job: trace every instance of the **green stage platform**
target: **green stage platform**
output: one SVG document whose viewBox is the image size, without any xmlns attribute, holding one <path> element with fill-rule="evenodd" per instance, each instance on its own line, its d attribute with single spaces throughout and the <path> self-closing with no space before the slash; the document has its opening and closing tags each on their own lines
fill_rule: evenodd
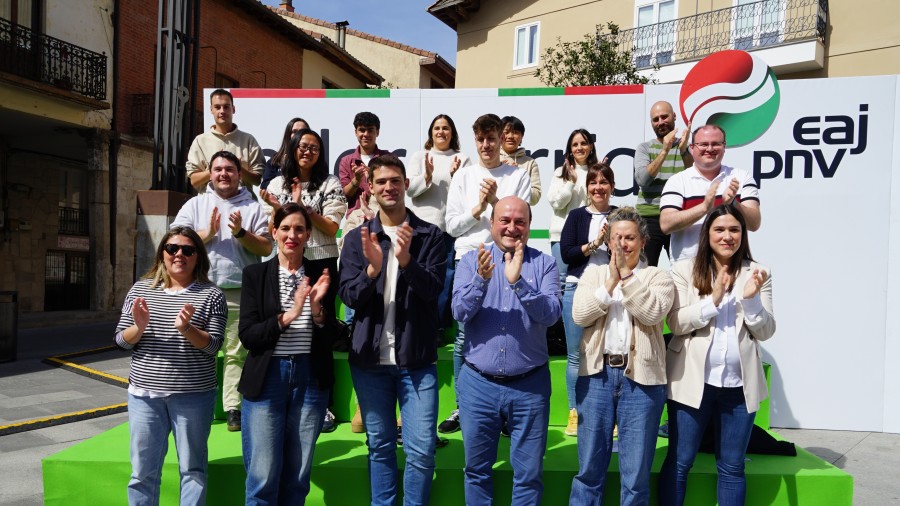
<svg viewBox="0 0 900 506">
<path fill-rule="evenodd" d="M 45 459 L 43 463 L 44 495 L 45 504 L 87 505 L 92 506 L 126 504 L 126 484 L 130 475 L 128 425 L 124 424 Z M 853 489 L 853 477 L 798 447 L 798 457 L 747 455 L 748 505 L 797 504 L 851 505 Z M 350 433 L 349 423 L 341 423 L 335 432 L 321 435 L 317 443 L 309 504 L 343 505 L 363 505 L 368 503 L 369 495 L 365 435 Z M 551 360 L 551 373 L 554 380 L 551 402 L 551 425 L 544 465 L 545 505 L 566 504 L 572 479 L 577 469 L 577 439 L 563 434 L 567 411 L 564 380 L 565 357 Z M 210 471 L 208 505 L 243 504 L 245 474 L 243 469 L 240 434 L 228 432 L 223 421 L 215 421 L 209 441 Z M 464 459 L 461 433 L 446 435 L 450 442 L 448 446 L 437 451 L 435 476 L 431 505 L 464 505 L 462 471 Z M 688 505 L 715 504 L 716 467 L 712 455 L 700 454 L 690 475 Z M 352 416 L 355 405 L 345 354 L 336 354 L 335 414 L 339 420 L 347 420 Z M 510 504 L 512 472 L 508 461 L 509 439 L 501 438 L 498 463 L 495 468 L 495 504 Z M 440 381 L 440 412 L 441 418 L 454 408 L 451 347 L 440 350 L 438 365 Z M 162 504 L 178 504 L 178 471 L 173 442 L 163 470 Z M 604 504 L 618 504 L 618 461 L 614 455 L 610 468 Z M 659 439 L 653 469 L 654 504 L 656 475 L 666 452 L 667 439 Z M 768 407 L 766 403 L 757 418 L 758 425 L 768 429 Z M 398 449 L 398 458 L 402 467 L 403 453 Z"/>
</svg>

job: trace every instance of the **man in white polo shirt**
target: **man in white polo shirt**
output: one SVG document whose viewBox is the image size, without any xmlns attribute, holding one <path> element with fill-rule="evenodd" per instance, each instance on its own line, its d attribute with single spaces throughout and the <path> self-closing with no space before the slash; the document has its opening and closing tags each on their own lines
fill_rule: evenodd
<svg viewBox="0 0 900 506">
<path fill-rule="evenodd" d="M 743 212 L 749 232 L 759 230 L 761 217 L 757 183 L 748 172 L 721 164 L 725 151 L 725 131 L 718 126 L 709 124 L 699 127 L 694 132 L 690 149 L 694 162 L 693 166 L 673 176 L 666 182 L 660 202 L 660 226 L 663 232 L 671 235 L 671 262 L 696 257 L 701 226 L 708 213 L 718 205 L 733 203 Z"/>
</svg>

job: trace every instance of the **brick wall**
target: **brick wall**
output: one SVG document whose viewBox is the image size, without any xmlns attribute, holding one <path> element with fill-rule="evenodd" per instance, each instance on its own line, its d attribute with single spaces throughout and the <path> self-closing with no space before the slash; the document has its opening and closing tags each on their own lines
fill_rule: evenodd
<svg viewBox="0 0 900 506">
<path fill-rule="evenodd" d="M 198 96 L 194 98 L 194 110 L 204 114 L 202 89 L 215 86 L 215 73 L 222 74 L 240 83 L 241 87 L 302 88 L 302 67 L 303 49 L 293 40 L 266 25 L 266 21 L 248 13 L 245 9 L 228 0 L 202 0 L 201 5 L 198 80 Z M 157 3 L 144 0 L 121 0 L 119 28 L 120 46 L 119 57 L 119 91 L 121 99 L 116 106 L 119 131 L 130 132 L 132 102 L 130 98 L 133 94 L 154 93 L 155 63 L 155 48 L 157 37 Z M 191 139 L 203 127 L 197 124 L 198 131 L 186 136 Z"/>
</svg>

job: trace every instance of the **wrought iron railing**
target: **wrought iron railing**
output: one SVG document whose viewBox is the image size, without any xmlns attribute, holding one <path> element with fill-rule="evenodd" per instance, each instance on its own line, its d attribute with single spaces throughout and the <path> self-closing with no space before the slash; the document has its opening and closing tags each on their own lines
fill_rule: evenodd
<svg viewBox="0 0 900 506">
<path fill-rule="evenodd" d="M 4 19 L 0 18 L 0 70 L 99 100 L 105 100 L 107 89 L 107 56 L 32 30 Z"/>
<path fill-rule="evenodd" d="M 598 26 L 597 38 L 608 40 L 618 47 L 619 51 L 631 53 L 636 67 L 643 68 L 665 65 L 698 59 L 715 52 L 728 49 L 750 50 L 816 39 L 824 43 L 826 31 L 828 7 L 828 0 L 764 0 L 721 9 L 628 30 L 621 30 L 615 34 L 602 34 Z"/>
<path fill-rule="evenodd" d="M 89 235 L 88 213 L 88 209 L 83 209 L 64 207 L 59 207 L 58 234 L 75 235 Z"/>
</svg>

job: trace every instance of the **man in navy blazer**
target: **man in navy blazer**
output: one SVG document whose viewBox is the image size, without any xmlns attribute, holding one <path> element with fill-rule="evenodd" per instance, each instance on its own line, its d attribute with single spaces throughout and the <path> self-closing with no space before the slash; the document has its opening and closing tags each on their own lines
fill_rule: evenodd
<svg viewBox="0 0 900 506">
<path fill-rule="evenodd" d="M 404 496 L 407 503 L 428 504 L 434 468 L 438 396 L 436 363 L 439 320 L 437 300 L 442 290 L 446 267 L 446 250 L 441 229 L 420 219 L 405 207 L 405 194 L 409 184 L 403 162 L 388 153 L 370 160 L 369 182 L 380 209 L 374 218 L 348 233 L 344 240 L 340 261 L 339 293 L 344 303 L 355 310 L 352 342 L 349 358 L 351 374 L 367 434 L 372 504 L 395 504 L 397 495 L 398 473 L 396 461 L 397 427 L 396 406 L 399 401 L 403 424 L 402 439 L 406 460 L 404 475 Z"/>
</svg>

